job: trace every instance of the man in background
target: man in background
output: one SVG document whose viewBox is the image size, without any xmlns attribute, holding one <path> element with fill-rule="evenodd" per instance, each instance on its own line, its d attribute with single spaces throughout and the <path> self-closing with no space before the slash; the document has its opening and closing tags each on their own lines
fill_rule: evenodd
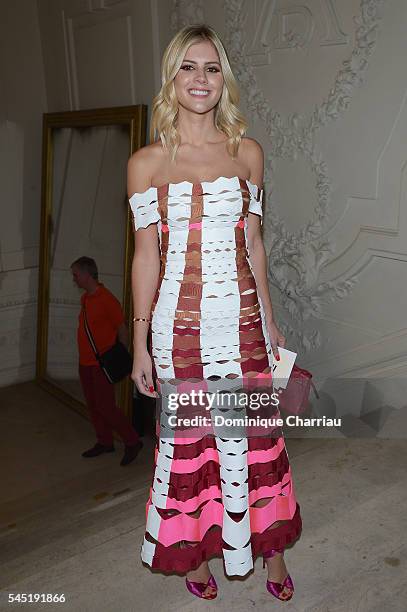
<svg viewBox="0 0 407 612">
<path fill-rule="evenodd" d="M 116 405 L 114 387 L 107 379 L 96 358 L 85 329 L 84 320 L 84 307 L 87 311 L 85 316 L 99 354 L 103 353 L 116 343 L 116 337 L 128 348 L 129 336 L 120 302 L 98 279 L 98 271 L 96 263 L 92 258 L 84 256 L 72 262 L 71 267 L 73 279 L 78 287 L 85 290 L 81 297 L 81 309 L 77 334 L 79 357 L 79 374 L 86 401 L 98 442 L 91 448 L 82 453 L 82 457 L 94 457 L 103 453 L 114 452 L 113 431 L 117 431 L 125 445 L 125 451 L 120 465 L 126 465 L 135 459 L 143 444 L 130 422 Z"/>
</svg>

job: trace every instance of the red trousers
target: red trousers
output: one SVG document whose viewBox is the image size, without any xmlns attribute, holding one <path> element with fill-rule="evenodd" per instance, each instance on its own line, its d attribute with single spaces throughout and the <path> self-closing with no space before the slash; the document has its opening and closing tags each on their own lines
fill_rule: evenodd
<svg viewBox="0 0 407 612">
<path fill-rule="evenodd" d="M 139 438 L 138 434 L 132 427 L 129 420 L 116 405 L 114 389 L 114 385 L 109 382 L 99 365 L 89 366 L 79 365 L 79 374 L 86 401 L 99 444 L 109 446 L 113 445 L 113 431 L 116 431 L 122 439 L 125 445 L 130 446 L 136 444 Z"/>
</svg>

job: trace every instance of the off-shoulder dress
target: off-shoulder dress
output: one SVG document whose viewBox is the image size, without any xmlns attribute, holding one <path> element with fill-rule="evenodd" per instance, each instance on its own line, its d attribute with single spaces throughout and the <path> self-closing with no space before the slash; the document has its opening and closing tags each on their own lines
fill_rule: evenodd
<svg viewBox="0 0 407 612">
<path fill-rule="evenodd" d="M 272 377 L 272 353 L 263 310 L 249 257 L 247 236 L 249 212 L 262 217 L 263 189 L 246 179 L 222 176 L 213 181 L 168 183 L 131 196 L 129 200 L 136 232 L 152 223 L 157 223 L 161 264 L 159 280 L 152 306 L 151 336 L 152 340 L 151 353 L 158 391 L 169 385 L 175 390 L 185 389 L 183 381 L 199 381 L 208 386 L 213 380 L 227 382 Z M 179 438 L 162 434 L 163 421 L 157 421 L 157 436 L 154 461 L 154 473 L 146 506 L 146 527 L 141 550 L 141 560 L 153 569 L 183 574 L 198 567 L 206 558 L 223 557 L 226 574 L 243 576 L 252 570 L 255 557 L 270 549 L 291 546 L 300 535 L 302 527 L 300 507 L 296 499 L 289 460 L 283 435 L 224 437 L 207 435 Z M 262 507 L 255 502 L 268 499 Z"/>
</svg>

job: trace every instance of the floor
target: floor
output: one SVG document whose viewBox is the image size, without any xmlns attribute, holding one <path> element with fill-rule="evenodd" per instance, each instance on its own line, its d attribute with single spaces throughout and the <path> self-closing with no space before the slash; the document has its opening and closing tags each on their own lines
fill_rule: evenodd
<svg viewBox="0 0 407 612">
<path fill-rule="evenodd" d="M 144 448 L 135 462 L 126 467 L 119 466 L 123 448 L 117 442 L 116 453 L 89 459 L 81 458 L 81 452 L 95 443 L 91 424 L 31 382 L 0 389 L 0 476 L 1 480 L 0 527 L 0 610 L 11 609 L 118 612 L 148 611 L 177 612 L 210 609 L 222 611 L 246 612 L 253 609 L 282 609 L 301 612 L 407 612 L 406 538 L 407 528 L 407 441 L 403 437 L 384 439 L 361 437 L 288 437 L 286 441 L 303 521 L 303 536 L 284 557 L 295 585 L 295 595 L 290 602 L 280 603 L 265 591 L 265 573 L 258 558 L 253 571 L 244 579 L 225 578 L 221 559 L 213 559 L 211 568 L 218 581 L 219 593 L 215 602 L 200 601 L 187 592 L 182 577 L 160 575 L 141 564 L 139 553 L 145 525 L 145 505 L 152 476 L 153 440 L 146 435 Z M 64 604 L 7 603 L 9 593 L 41 594 L 65 594 Z"/>
</svg>

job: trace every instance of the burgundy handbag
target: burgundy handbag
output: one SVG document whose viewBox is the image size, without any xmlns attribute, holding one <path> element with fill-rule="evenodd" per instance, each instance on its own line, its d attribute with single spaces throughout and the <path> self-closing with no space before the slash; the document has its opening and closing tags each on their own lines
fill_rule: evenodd
<svg viewBox="0 0 407 612">
<path fill-rule="evenodd" d="M 281 390 L 279 393 L 279 408 L 284 412 L 291 415 L 299 415 L 305 412 L 307 408 L 309 399 L 311 385 L 317 398 L 319 397 L 312 379 L 312 373 L 305 369 L 301 368 L 294 364 L 286 388 Z"/>
</svg>

